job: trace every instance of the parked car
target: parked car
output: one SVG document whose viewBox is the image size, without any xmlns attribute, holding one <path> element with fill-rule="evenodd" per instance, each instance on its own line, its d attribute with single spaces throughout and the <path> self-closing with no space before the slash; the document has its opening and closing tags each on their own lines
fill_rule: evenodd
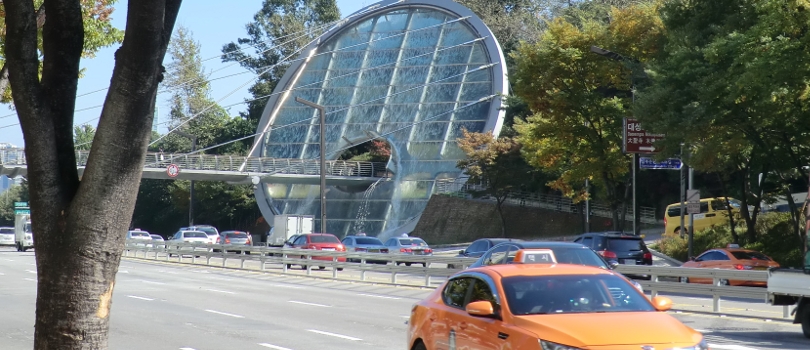
<svg viewBox="0 0 810 350">
<path fill-rule="evenodd" d="M 767 270 L 770 268 L 777 268 L 781 266 L 768 256 L 757 251 L 752 250 L 740 249 L 738 245 L 734 244 L 730 244 L 727 248 L 710 249 L 703 253 L 693 260 L 684 263 L 681 267 L 690 268 L 726 269 L 733 270 Z M 763 287 L 767 286 L 767 281 L 753 281 L 720 279 L 717 284 L 721 285 L 744 286 L 758 286 Z M 681 283 L 705 283 L 710 284 L 714 283 L 713 278 L 687 277 L 679 277 Z"/>
<path fill-rule="evenodd" d="M 389 252 L 389 248 L 385 246 L 381 240 L 375 237 L 362 236 L 358 235 L 356 236 L 347 236 L 342 240 L 342 244 L 346 247 L 346 251 L 351 252 L 376 253 L 386 254 Z M 383 264 L 387 264 L 388 260 L 366 260 L 367 263 Z M 348 259 L 349 262 L 360 262 L 360 259 Z"/>
<path fill-rule="evenodd" d="M 221 232 L 215 243 L 217 244 L 221 244 L 226 246 L 225 251 L 230 252 L 250 254 L 250 252 L 243 249 L 229 249 L 232 248 L 237 248 L 252 247 L 252 240 L 250 236 L 247 232 L 231 230 L 232 231 L 225 231 Z"/>
<path fill-rule="evenodd" d="M 214 227 L 210 225 L 195 225 L 193 226 L 180 228 L 181 231 L 197 231 L 206 232 L 207 236 L 210 243 L 214 244 L 219 236 L 219 231 Z"/>
<path fill-rule="evenodd" d="M 393 237 L 387 240 L 385 244 L 389 249 L 389 252 L 393 253 L 423 256 L 429 256 L 433 255 L 433 251 L 423 239 L 415 237 L 409 237 L 406 235 L 398 237 Z M 405 266 L 410 266 L 412 262 L 404 262 Z M 402 262 L 396 262 L 397 266 Z M 425 266 L 426 262 L 421 264 Z"/>
<path fill-rule="evenodd" d="M 563 264 L 536 265 L 504 264 L 465 270 L 453 276 L 428 296 L 413 306 L 408 324 L 406 349 L 422 350 L 439 348 L 462 349 L 556 349 L 563 350 L 586 349 L 677 349 L 708 350 L 709 346 L 701 333 L 687 326 L 665 311 L 672 307 L 672 301 L 665 297 L 648 298 L 615 272 L 592 267 Z M 595 323 L 603 326 L 583 326 Z"/>
<path fill-rule="evenodd" d="M 481 238 L 473 242 L 465 249 L 461 250 L 457 256 L 458 257 L 477 258 L 481 256 L 493 247 L 500 243 L 507 242 L 519 242 L 523 241 L 519 239 L 503 238 Z M 453 264 L 448 264 L 448 268 L 458 268 Z"/>
<path fill-rule="evenodd" d="M 0 227 L 0 246 L 15 246 L 15 231 L 14 227 Z"/>
<path fill-rule="evenodd" d="M 302 234 L 296 237 L 294 241 L 291 244 L 291 248 L 308 249 L 326 251 L 346 251 L 345 247 L 335 235 L 327 233 L 313 233 L 309 234 Z M 315 261 L 333 261 L 333 258 L 328 256 L 312 256 L 311 259 Z M 346 262 L 346 257 L 338 257 L 337 262 Z M 306 269 L 308 265 L 301 265 L 302 269 Z M 325 266 L 319 266 L 320 271 L 321 270 L 325 269 Z M 287 268 L 291 268 L 292 264 L 287 264 Z M 301 259 L 305 259 L 307 256 L 300 256 Z M 337 268 L 338 271 L 342 271 L 344 268 Z"/>
</svg>

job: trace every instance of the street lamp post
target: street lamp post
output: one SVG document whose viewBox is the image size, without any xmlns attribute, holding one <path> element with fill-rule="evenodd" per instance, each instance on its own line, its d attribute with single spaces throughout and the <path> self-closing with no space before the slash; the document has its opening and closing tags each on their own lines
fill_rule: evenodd
<svg viewBox="0 0 810 350">
<path fill-rule="evenodd" d="M 190 200 L 189 205 L 189 226 L 193 226 L 194 222 L 194 213 L 195 191 L 195 180 L 190 180 L 189 197 Z M 192 153 L 196 151 L 197 143 L 197 137 L 191 134 L 187 133 L 178 130 L 174 132 L 182 136 L 186 137 L 190 139 L 192 144 L 191 147 L 191 151 Z"/>
<path fill-rule="evenodd" d="M 318 110 L 320 119 L 320 188 L 321 231 L 322 232 L 327 234 L 326 227 L 327 220 L 326 213 L 326 198 L 325 194 L 326 186 L 326 166 L 325 157 L 326 153 L 325 144 L 325 107 L 299 97 L 294 98 L 298 102 Z"/>
<path fill-rule="evenodd" d="M 640 223 L 639 208 L 637 200 L 636 181 L 637 174 L 638 154 L 633 152 L 632 161 L 632 196 L 633 218 L 633 234 L 637 236 L 640 235 Z M 614 52 L 595 46 L 591 46 L 590 49 L 591 52 L 604 57 L 621 62 L 628 61 L 635 63 L 639 62 L 635 59 L 626 57 Z M 635 86 L 633 72 L 634 71 L 631 67 L 631 99 L 633 104 L 635 101 Z"/>
</svg>

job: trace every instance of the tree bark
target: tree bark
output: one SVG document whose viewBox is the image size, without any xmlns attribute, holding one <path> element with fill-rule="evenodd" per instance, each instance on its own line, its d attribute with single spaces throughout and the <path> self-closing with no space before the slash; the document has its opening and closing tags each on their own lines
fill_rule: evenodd
<svg viewBox="0 0 810 350">
<path fill-rule="evenodd" d="M 80 0 L 44 0 L 49 15 L 44 24 L 42 36 L 44 61 L 40 80 L 37 41 L 37 12 L 29 0 L 10 1 L 5 1 L 7 31 L 6 56 L 13 99 L 19 115 L 25 141 L 38 278 L 34 349 L 40 350 L 107 349 L 110 308 L 115 279 L 123 248 L 125 234 L 133 211 L 149 136 L 158 83 L 162 77 L 162 63 L 181 0 L 141 0 L 129 2 L 125 40 L 116 54 L 116 64 L 87 166 L 80 184 L 76 165 L 73 137 L 74 108 L 84 33 Z"/>
</svg>

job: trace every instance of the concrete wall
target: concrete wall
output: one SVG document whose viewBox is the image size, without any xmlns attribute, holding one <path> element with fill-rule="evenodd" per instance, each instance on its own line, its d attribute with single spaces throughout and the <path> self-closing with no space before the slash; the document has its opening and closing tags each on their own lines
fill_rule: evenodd
<svg viewBox="0 0 810 350">
<path fill-rule="evenodd" d="M 467 242 L 486 237 L 502 237 L 501 220 L 494 201 L 467 199 L 444 195 L 433 195 L 429 201 L 412 235 L 421 237 L 431 244 L 443 244 Z M 573 214 L 537 208 L 525 207 L 503 204 L 503 210 L 506 221 L 506 236 L 510 238 L 533 239 L 574 235 L 584 233 L 584 220 L 580 214 Z M 608 218 L 591 217 L 591 231 L 603 231 L 612 229 Z"/>
</svg>

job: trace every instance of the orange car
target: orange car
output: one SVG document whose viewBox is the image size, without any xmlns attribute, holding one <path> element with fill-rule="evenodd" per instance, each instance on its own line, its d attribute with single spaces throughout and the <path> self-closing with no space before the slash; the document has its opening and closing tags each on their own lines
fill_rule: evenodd
<svg viewBox="0 0 810 350">
<path fill-rule="evenodd" d="M 709 350 L 708 346 L 701 334 L 664 312 L 672 306 L 671 299 L 657 297 L 650 300 L 624 278 L 614 272 L 594 267 L 553 263 L 549 264 L 507 264 L 486 266 L 463 271 L 453 276 L 425 299 L 414 305 L 410 317 L 408 333 L 408 350 L 498 349 L 577 350 L 651 350 L 656 349 Z"/>
<path fill-rule="evenodd" d="M 769 257 L 759 252 L 752 250 L 741 249 L 736 245 L 731 244 L 726 248 L 711 249 L 703 253 L 695 259 L 685 263 L 680 267 L 697 268 L 727 269 L 746 270 L 766 270 L 772 267 L 779 267 L 780 265 Z M 754 286 L 766 286 L 767 282 L 763 281 L 725 280 L 719 280 L 719 285 L 732 285 L 737 286 L 741 285 Z M 713 284 L 713 278 L 680 277 L 680 281 L 684 283 L 704 283 Z"/>
</svg>

